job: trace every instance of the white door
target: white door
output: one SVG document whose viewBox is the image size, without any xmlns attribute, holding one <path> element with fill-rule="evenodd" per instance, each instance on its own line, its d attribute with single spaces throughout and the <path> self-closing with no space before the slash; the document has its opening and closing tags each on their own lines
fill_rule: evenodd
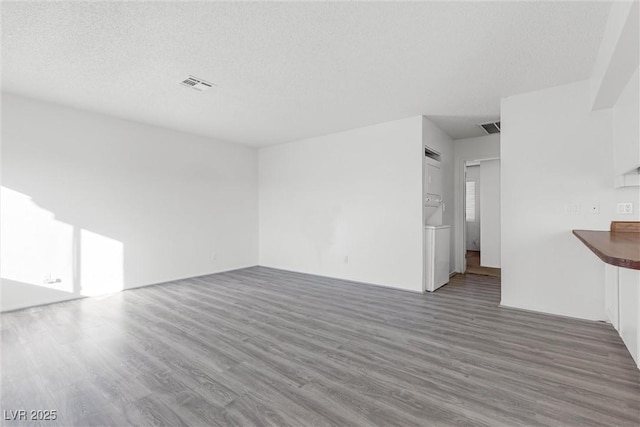
<svg viewBox="0 0 640 427">
<path fill-rule="evenodd" d="M 497 268 L 501 267 L 500 231 L 501 227 L 500 214 L 500 160 L 487 160 L 480 162 L 480 216 L 482 219 L 480 225 L 480 232 L 481 238 L 480 247 L 480 266 Z"/>
</svg>

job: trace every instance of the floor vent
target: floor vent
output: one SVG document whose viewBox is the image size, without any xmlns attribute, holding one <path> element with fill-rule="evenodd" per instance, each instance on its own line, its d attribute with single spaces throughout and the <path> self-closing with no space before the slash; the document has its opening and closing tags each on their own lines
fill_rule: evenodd
<svg viewBox="0 0 640 427">
<path fill-rule="evenodd" d="M 499 122 L 494 122 L 482 124 L 478 125 L 483 128 L 483 129 L 487 134 L 491 134 L 500 133 L 500 122 L 498 121 Z"/>
<path fill-rule="evenodd" d="M 189 87 L 200 92 L 205 91 L 211 89 L 214 85 L 211 83 L 195 77 L 190 75 L 180 83 L 180 84 L 186 87 Z"/>
</svg>

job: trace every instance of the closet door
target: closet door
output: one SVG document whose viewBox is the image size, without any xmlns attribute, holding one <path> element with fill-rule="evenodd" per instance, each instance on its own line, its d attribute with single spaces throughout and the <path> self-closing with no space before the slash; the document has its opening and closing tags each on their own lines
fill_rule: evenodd
<svg viewBox="0 0 640 427">
<path fill-rule="evenodd" d="M 426 169 L 425 183 L 426 193 L 432 196 L 442 197 L 442 174 L 441 169 L 439 164 L 428 162 Z"/>
</svg>

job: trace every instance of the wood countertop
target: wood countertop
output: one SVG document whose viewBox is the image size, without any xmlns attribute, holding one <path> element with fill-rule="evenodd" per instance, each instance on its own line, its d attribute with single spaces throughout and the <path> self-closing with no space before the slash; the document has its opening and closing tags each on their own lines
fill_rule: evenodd
<svg viewBox="0 0 640 427">
<path fill-rule="evenodd" d="M 579 239 L 602 260 L 609 264 L 625 268 L 640 270 L 640 233 L 636 232 L 608 231 L 578 230 L 573 230 L 573 234 Z"/>
</svg>

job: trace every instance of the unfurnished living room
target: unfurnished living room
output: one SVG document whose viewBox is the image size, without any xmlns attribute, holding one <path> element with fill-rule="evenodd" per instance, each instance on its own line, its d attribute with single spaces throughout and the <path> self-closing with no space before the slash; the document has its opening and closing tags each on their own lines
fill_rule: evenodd
<svg viewBox="0 0 640 427">
<path fill-rule="evenodd" d="M 640 246 L 639 1 L 198 2 L 176 1 L 2 1 L 1 6 L 1 161 L 0 232 L 1 426 L 640 426 Z"/>
</svg>

